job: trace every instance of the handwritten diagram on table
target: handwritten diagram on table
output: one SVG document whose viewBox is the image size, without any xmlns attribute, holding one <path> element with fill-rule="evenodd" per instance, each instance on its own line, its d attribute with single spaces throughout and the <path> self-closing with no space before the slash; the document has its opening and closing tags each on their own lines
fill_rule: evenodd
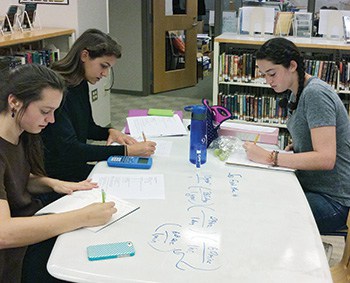
<svg viewBox="0 0 350 283">
<path fill-rule="evenodd" d="M 172 253 L 176 260 L 175 268 L 184 271 L 189 269 L 193 270 L 210 271 L 218 270 L 222 265 L 220 246 L 220 227 L 221 223 L 216 211 L 215 198 L 215 187 L 220 183 L 209 174 L 203 174 L 197 173 L 189 179 L 188 185 L 184 188 L 183 199 L 187 205 L 186 206 L 187 218 L 183 221 L 177 223 L 173 222 L 162 223 L 157 226 L 152 234 L 148 243 L 154 249 L 159 252 Z M 240 179 L 243 177 L 239 174 L 228 173 L 226 177 L 226 187 L 231 193 L 232 197 L 236 197 L 238 193 Z"/>
</svg>

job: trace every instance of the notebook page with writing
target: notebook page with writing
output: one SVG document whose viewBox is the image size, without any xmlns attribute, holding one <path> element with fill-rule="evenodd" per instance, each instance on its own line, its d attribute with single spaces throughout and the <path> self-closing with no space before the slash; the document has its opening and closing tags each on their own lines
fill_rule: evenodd
<svg viewBox="0 0 350 283">
<path fill-rule="evenodd" d="M 127 117 L 127 121 L 130 131 L 130 135 L 136 138 L 142 136 L 142 132 L 148 137 L 176 136 L 181 135 L 187 135 L 188 133 L 181 120 L 179 116 L 176 114 L 171 117 L 153 116 Z"/>
<path fill-rule="evenodd" d="M 252 167 L 267 169 L 277 170 L 282 171 L 289 171 L 294 173 L 295 169 L 277 166 L 268 165 L 255 162 L 248 159 L 247 156 L 246 152 L 242 149 L 236 151 L 232 153 L 229 157 L 226 162 L 226 164 L 232 165 L 236 165 Z M 293 152 L 289 151 L 279 150 L 280 153 L 284 153 L 293 154 Z"/>
<path fill-rule="evenodd" d="M 40 215 L 66 212 L 82 208 L 86 206 L 95 202 L 102 202 L 102 194 L 100 189 L 95 189 L 87 191 L 75 191 L 73 194 L 64 196 L 52 203 L 44 207 L 38 211 L 35 215 Z M 107 223 L 103 225 L 92 227 L 86 227 L 86 229 L 96 232 L 124 217 L 140 208 L 136 205 L 121 199 L 117 198 L 110 194 L 106 194 L 106 202 L 111 201 L 115 202 L 115 204 L 117 211 Z"/>
</svg>

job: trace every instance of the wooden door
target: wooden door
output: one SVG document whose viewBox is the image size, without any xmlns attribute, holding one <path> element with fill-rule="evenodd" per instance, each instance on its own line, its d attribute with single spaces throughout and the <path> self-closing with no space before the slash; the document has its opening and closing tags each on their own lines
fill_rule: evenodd
<svg viewBox="0 0 350 283">
<path fill-rule="evenodd" d="M 177 0 L 153 0 L 153 93 L 156 93 L 192 86 L 197 83 L 197 57 L 197 0 L 175 1 Z"/>
</svg>

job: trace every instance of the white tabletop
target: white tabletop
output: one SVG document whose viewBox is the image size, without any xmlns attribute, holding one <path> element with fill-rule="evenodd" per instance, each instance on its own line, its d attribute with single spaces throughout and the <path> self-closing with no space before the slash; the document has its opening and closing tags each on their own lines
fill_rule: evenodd
<svg viewBox="0 0 350 283">
<path fill-rule="evenodd" d="M 287 283 L 304 282 L 313 283 L 332 282 L 329 269 L 320 236 L 305 197 L 294 173 L 226 165 L 215 157 L 209 149 L 207 163 L 197 170 L 188 160 L 189 137 L 166 138 L 173 142 L 171 157 L 154 157 L 152 169 L 145 171 L 126 169 L 108 168 L 105 162 L 100 162 L 92 173 L 164 174 L 165 186 L 165 199 L 157 200 L 128 200 L 140 205 L 140 209 L 97 233 L 82 229 L 59 236 L 51 255 L 47 266 L 50 273 L 58 278 L 76 282 L 245 282 Z M 88 261 L 86 253 L 86 246 L 120 241 L 133 241 L 137 253 L 133 257 L 95 261 Z"/>
</svg>

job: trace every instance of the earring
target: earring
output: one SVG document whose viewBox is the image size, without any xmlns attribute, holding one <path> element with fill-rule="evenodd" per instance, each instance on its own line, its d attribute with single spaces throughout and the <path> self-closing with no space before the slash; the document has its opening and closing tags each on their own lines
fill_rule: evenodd
<svg viewBox="0 0 350 283">
<path fill-rule="evenodd" d="M 16 109 L 14 108 L 12 108 L 11 111 L 11 117 L 14 118 L 15 116 Z"/>
</svg>

